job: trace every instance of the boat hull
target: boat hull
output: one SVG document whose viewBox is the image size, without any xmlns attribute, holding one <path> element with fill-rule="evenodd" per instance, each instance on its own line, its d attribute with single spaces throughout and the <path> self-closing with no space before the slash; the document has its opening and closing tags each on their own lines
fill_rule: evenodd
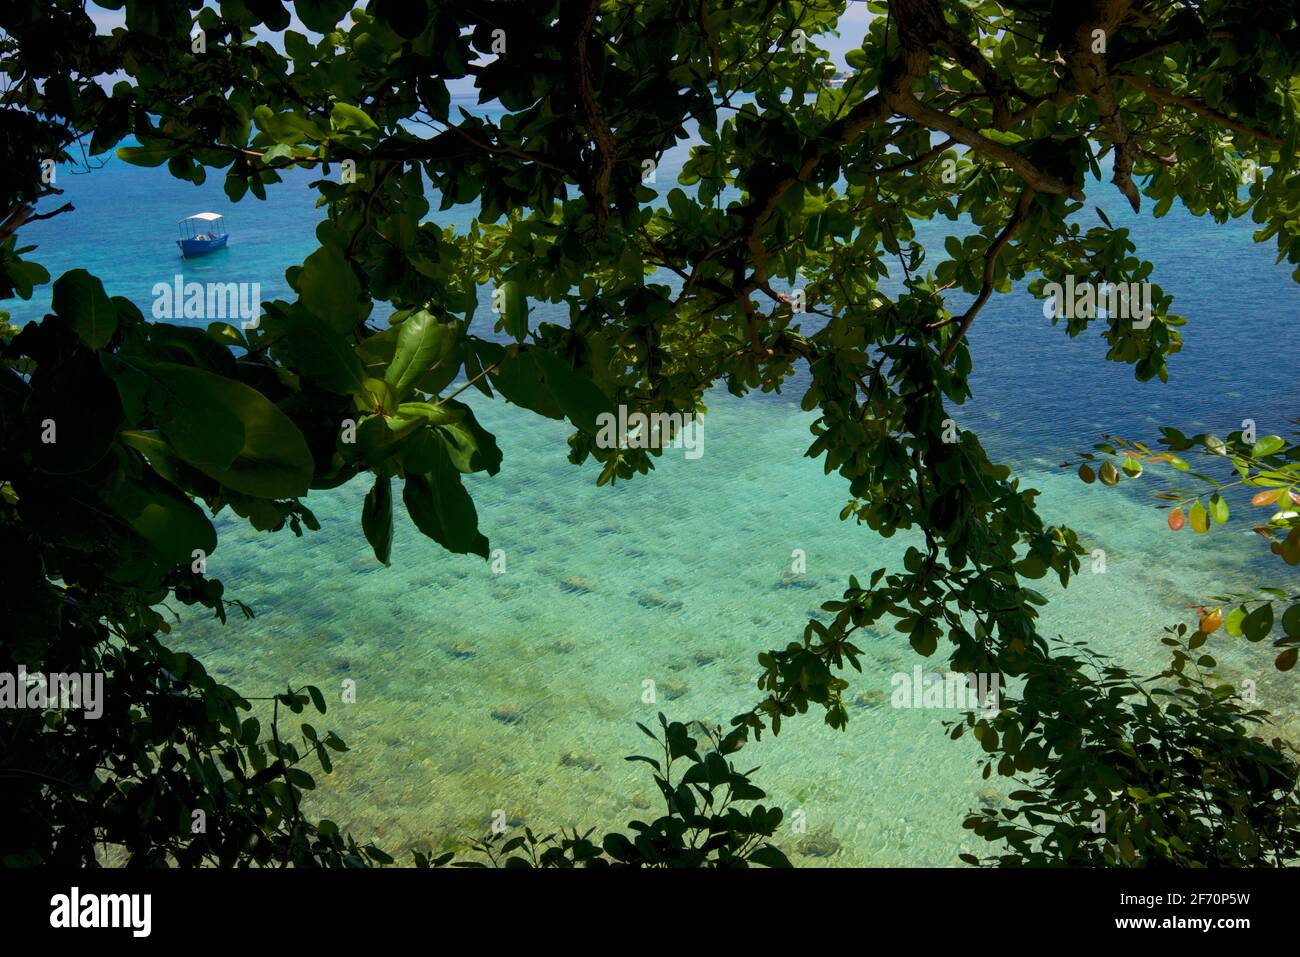
<svg viewBox="0 0 1300 957">
<path fill-rule="evenodd" d="M 225 247 L 229 236 L 221 236 L 214 239 L 201 240 L 197 239 L 182 239 L 177 241 L 181 251 L 182 256 L 188 258 L 203 255 Z"/>
</svg>

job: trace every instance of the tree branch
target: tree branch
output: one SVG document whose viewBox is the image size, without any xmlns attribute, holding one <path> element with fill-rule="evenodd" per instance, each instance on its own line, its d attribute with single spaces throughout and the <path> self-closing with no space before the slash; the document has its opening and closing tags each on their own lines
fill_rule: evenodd
<svg viewBox="0 0 1300 957">
<path fill-rule="evenodd" d="M 983 136 L 953 116 L 939 111 L 917 99 L 911 89 L 913 80 L 927 73 L 930 63 L 929 45 L 936 40 L 935 31 L 948 29 L 936 0 L 895 0 L 889 8 L 897 23 L 901 46 L 899 57 L 885 69 L 881 84 L 886 103 L 891 110 L 931 129 L 941 132 L 978 153 L 1010 168 L 1036 192 L 1083 200 L 1083 194 L 1078 186 L 1066 183 L 1042 171 L 1024 156 Z"/>
<path fill-rule="evenodd" d="M 73 203 L 68 202 L 53 210 L 43 213 L 35 213 L 35 205 L 19 202 L 12 204 L 0 223 L 0 244 L 7 240 L 23 226 L 31 222 L 48 219 L 65 212 L 74 211 Z M 39 196 L 62 195 L 63 191 L 52 187 L 41 191 Z"/>
<path fill-rule="evenodd" d="M 1096 51 L 1093 46 L 1095 31 L 1102 31 L 1103 38 L 1112 36 L 1130 9 L 1130 0 L 1097 0 L 1075 28 L 1067 58 L 1075 88 L 1093 100 L 1098 109 L 1099 117 L 1111 139 L 1115 152 L 1112 181 L 1127 199 L 1135 212 L 1140 210 L 1140 193 L 1132 178 L 1134 162 L 1138 152 L 1138 145 L 1131 137 L 1123 121 L 1103 53 Z"/>
<path fill-rule="evenodd" d="M 952 139 L 988 158 L 1008 167 L 1036 192 L 1064 196 L 1081 201 L 1085 198 L 1082 190 L 1042 171 L 1024 156 L 1003 145 L 990 140 L 966 126 L 957 118 L 940 112 L 917 100 L 910 92 L 891 94 L 890 103 L 899 112 L 932 129 L 946 134 Z"/>
<path fill-rule="evenodd" d="M 598 233 L 603 236 L 607 230 L 609 215 L 609 188 L 617 145 L 595 94 L 595 83 L 588 51 L 588 40 L 600 5 L 599 0 L 585 0 L 585 5 L 579 10 L 572 11 L 575 16 L 573 50 L 573 77 L 584 127 L 595 145 L 596 150 L 595 163 L 582 185 L 595 215 Z"/>
<path fill-rule="evenodd" d="M 957 329 L 941 354 L 941 362 L 946 365 L 952 358 L 959 343 L 992 293 L 997 260 L 1002 251 L 1028 216 L 1035 192 L 1031 187 L 1026 186 L 1021 192 L 1012 216 L 986 251 L 981 288 L 975 300 L 961 317 Z"/>
<path fill-rule="evenodd" d="M 1282 137 L 1249 125 L 1202 103 L 1189 96 L 1176 94 L 1154 85 L 1139 77 L 1127 74 L 1117 76 L 1117 77 L 1158 102 L 1167 105 L 1176 105 L 1201 115 L 1227 128 L 1253 137 L 1275 145 L 1280 145 L 1284 142 Z"/>
</svg>

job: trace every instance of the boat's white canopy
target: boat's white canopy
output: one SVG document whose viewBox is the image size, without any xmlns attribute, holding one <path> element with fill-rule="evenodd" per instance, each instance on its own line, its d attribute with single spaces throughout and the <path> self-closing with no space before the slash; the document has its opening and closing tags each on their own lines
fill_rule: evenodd
<svg viewBox="0 0 1300 957">
<path fill-rule="evenodd" d="M 223 215 L 210 212 L 202 212 L 186 218 L 180 221 L 182 222 L 195 220 L 206 221 L 215 221 L 223 219 Z"/>
</svg>

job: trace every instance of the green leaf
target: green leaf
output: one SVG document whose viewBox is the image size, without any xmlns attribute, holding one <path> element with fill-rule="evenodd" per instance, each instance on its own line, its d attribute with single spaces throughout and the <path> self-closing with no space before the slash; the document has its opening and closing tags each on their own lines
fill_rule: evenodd
<svg viewBox="0 0 1300 957">
<path fill-rule="evenodd" d="M 1239 606 L 1226 616 L 1223 623 L 1225 632 L 1232 637 L 1241 637 L 1243 633 L 1242 630 L 1242 625 L 1247 613 L 1245 606 Z"/>
<path fill-rule="evenodd" d="M 751 852 L 748 856 L 749 861 L 771 868 L 789 868 L 793 866 L 785 854 L 772 844 L 763 844 Z"/>
<path fill-rule="evenodd" d="M 1227 522 L 1229 515 L 1229 508 L 1227 503 L 1219 494 L 1215 493 L 1209 500 L 1209 511 L 1210 515 L 1217 524 L 1223 524 Z"/>
<path fill-rule="evenodd" d="M 1251 453 L 1253 457 L 1257 458 L 1270 455 L 1284 448 L 1286 443 L 1284 439 L 1277 435 L 1268 435 L 1255 442 L 1252 448 Z"/>
<path fill-rule="evenodd" d="M 295 0 L 294 5 L 299 18 L 307 28 L 318 33 L 328 33 L 344 20 L 345 16 L 354 5 L 354 0 Z"/>
<path fill-rule="evenodd" d="M 129 409 L 128 394 L 139 404 L 140 391 L 157 427 L 166 435 L 181 458 L 234 491 L 262 498 L 293 498 L 306 493 L 314 473 L 314 461 L 299 429 L 282 411 L 259 392 L 243 383 L 190 367 L 169 363 L 117 359 L 110 370 L 122 391 L 122 382 L 128 383 L 123 402 Z"/>
<path fill-rule="evenodd" d="M 428 21 L 429 11 L 425 3 L 408 0 L 376 0 L 371 7 L 377 19 L 386 23 L 401 37 L 411 39 L 419 35 L 424 29 Z"/>
<path fill-rule="evenodd" d="M 926 627 L 926 620 L 920 619 L 910 634 L 910 643 L 914 650 L 923 657 L 928 657 L 934 654 L 937 649 L 937 638 L 935 632 Z"/>
<path fill-rule="evenodd" d="M 249 11 L 258 17 L 271 31 L 279 31 L 285 29 L 291 22 L 290 16 L 280 0 L 245 0 L 245 5 Z"/>
<path fill-rule="evenodd" d="M 1283 614 L 1281 620 L 1281 624 L 1284 631 L 1289 637 L 1300 638 L 1300 604 L 1292 604 Z"/>
<path fill-rule="evenodd" d="M 422 377 L 437 366 L 450 355 L 455 344 L 458 328 L 456 324 L 443 322 L 427 311 L 422 310 L 407 317 L 399 324 L 394 357 L 383 376 L 400 398 L 404 398 Z"/>
<path fill-rule="evenodd" d="M 1242 622 L 1242 632 L 1249 641 L 1256 642 L 1264 639 L 1270 634 L 1274 621 L 1274 615 L 1271 603 L 1265 602 L 1246 615 Z"/>
<path fill-rule="evenodd" d="M 258 400 L 249 399 L 245 413 L 245 444 L 229 468 L 196 466 L 231 490 L 267 499 L 295 498 L 307 494 L 314 472 L 314 462 L 304 437 L 292 421 L 275 405 L 249 389 Z"/>
<path fill-rule="evenodd" d="M 52 292 L 52 310 L 65 324 L 69 325 L 89 348 L 96 350 L 103 348 L 108 344 L 117 328 L 118 322 L 117 310 L 106 293 L 100 280 L 83 269 L 74 269 L 65 273 L 54 282 Z"/>
<path fill-rule="evenodd" d="M 139 479 L 126 476 L 106 494 L 106 503 L 156 550 L 164 564 L 171 566 L 191 563 L 196 548 L 208 556 L 217 546 L 216 532 L 207 516 L 190 498 L 149 469 L 144 469 Z"/>
<path fill-rule="evenodd" d="M 528 332 L 528 303 L 521 286 L 518 282 L 512 280 L 502 283 L 499 289 L 501 300 L 501 319 L 507 333 L 521 343 L 526 337 Z"/>
<path fill-rule="evenodd" d="M 488 555 L 488 540 L 478 531 L 476 511 L 471 498 L 460 482 L 460 474 L 454 467 L 443 444 L 439 442 L 432 449 L 433 467 L 427 475 L 407 473 L 403 496 L 409 515 L 419 530 L 451 552 L 476 554 L 486 559 Z"/>
<path fill-rule="evenodd" d="M 825 238 L 827 215 L 823 213 L 817 213 L 807 219 L 805 230 L 805 247 L 810 250 L 819 250 L 822 246 Z"/>
<path fill-rule="evenodd" d="M 1013 566 L 1018 574 L 1026 578 L 1034 580 L 1043 578 L 1048 570 L 1047 566 L 1038 556 L 1030 554 Z"/>
<path fill-rule="evenodd" d="M 439 403 L 420 401 L 401 402 L 396 407 L 396 414 L 401 417 L 422 419 L 430 425 L 442 425 L 455 423 L 465 416 L 464 407 L 457 408 L 460 404 L 450 400 L 445 403 Z"/>
<path fill-rule="evenodd" d="M 151 361 L 131 356 L 105 356 L 102 361 L 118 388 L 127 419 L 138 426 L 148 418 L 166 437 L 179 456 L 196 467 L 229 468 L 244 446 L 246 438 L 244 424 L 228 385 L 239 385 L 222 377 L 185 365 Z"/>
<path fill-rule="evenodd" d="M 377 413 L 389 414 L 395 413 L 401 403 L 396 393 L 390 385 L 383 379 L 367 378 L 362 382 L 362 387 L 356 394 L 356 404 L 359 410 L 370 413 Z"/>
<path fill-rule="evenodd" d="M 441 406 L 462 413 L 456 421 L 438 425 L 438 429 L 446 443 L 447 451 L 453 465 L 459 472 L 468 473 L 485 471 L 490 475 L 495 475 L 499 472 L 503 456 L 492 434 L 480 425 L 469 407 L 455 400 L 445 400 Z"/>
<path fill-rule="evenodd" d="M 362 316 L 358 304 L 360 286 L 351 268 L 337 248 L 330 245 L 323 245 L 307 258 L 293 280 L 303 306 L 326 323 L 339 335 L 351 336 Z"/>
<path fill-rule="evenodd" d="M 330 120 L 332 129 L 342 131 L 363 131 L 375 129 L 377 125 L 366 113 L 357 107 L 343 102 L 336 101 L 332 106 Z"/>
<path fill-rule="evenodd" d="M 361 340 L 355 349 L 365 374 L 369 378 L 382 378 L 395 355 L 399 330 L 395 325 L 368 336 Z"/>
<path fill-rule="evenodd" d="M 393 536 L 393 521 L 391 487 L 391 478 L 382 472 L 376 476 L 374 484 L 365 497 L 362 512 L 362 527 L 366 538 L 372 548 L 377 559 L 386 566 L 390 564 L 391 547 Z"/>
<path fill-rule="evenodd" d="M 1291 565 L 1300 564 L 1300 526 L 1293 526 L 1282 543 L 1272 546 L 1282 559 Z"/>
<path fill-rule="evenodd" d="M 550 352 L 543 350 L 530 350 L 542 374 L 544 386 L 564 413 L 577 428 L 591 435 L 596 435 L 599 429 L 596 419 L 603 414 L 614 414 L 614 407 L 611 401 L 591 379 L 573 369 L 565 360 Z"/>
<path fill-rule="evenodd" d="M 1188 517 L 1189 523 L 1195 532 L 1203 534 L 1208 531 L 1209 523 L 1207 511 L 1199 499 L 1192 504 L 1189 510 Z"/>
<path fill-rule="evenodd" d="M 12 285 L 14 294 L 25 300 L 30 299 L 35 286 L 42 285 L 49 281 L 49 275 L 46 269 L 40 264 L 15 258 L 9 258 L 0 268 L 0 275 L 6 276 L 8 281 Z"/>
<path fill-rule="evenodd" d="M 980 131 L 981 135 L 985 138 L 1006 146 L 1013 146 L 1024 141 L 1024 137 L 1016 133 L 1009 130 L 1004 131 L 993 128 L 987 128 Z"/>
<path fill-rule="evenodd" d="M 349 340 L 329 325 L 299 310 L 291 310 L 283 317 L 288 364 L 297 369 L 304 378 L 327 391 L 343 395 L 355 395 L 361 391 L 366 378 L 359 359 Z"/>
<path fill-rule="evenodd" d="M 276 114 L 268 105 L 260 105 L 253 112 L 252 118 L 261 133 L 280 141 L 279 145 L 295 144 L 301 142 L 317 143 L 325 140 L 325 134 L 315 121 L 302 114 L 290 111 Z M 272 152 L 281 152 L 275 150 L 273 144 Z"/>
<path fill-rule="evenodd" d="M 123 146 L 116 150 L 117 158 L 129 164 L 144 167 L 157 167 L 168 161 L 175 151 L 175 147 L 167 146 Z"/>
<path fill-rule="evenodd" d="M 564 412 L 555 397 L 543 382 L 541 369 L 535 355 L 541 350 L 529 350 L 506 355 L 500 359 L 497 368 L 490 374 L 491 380 L 500 393 L 510 402 L 549 418 L 560 419 L 564 417 Z"/>
<path fill-rule="evenodd" d="M 368 467 L 378 467 L 396 452 L 404 448 L 404 442 L 426 426 L 421 418 L 407 418 L 394 415 L 368 415 L 361 418 L 356 425 L 355 442 L 341 446 L 340 450 L 348 461 L 357 461 Z"/>
</svg>

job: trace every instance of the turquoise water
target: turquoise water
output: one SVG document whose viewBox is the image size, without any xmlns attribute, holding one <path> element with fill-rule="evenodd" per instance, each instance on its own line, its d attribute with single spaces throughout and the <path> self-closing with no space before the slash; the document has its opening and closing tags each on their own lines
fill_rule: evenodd
<svg viewBox="0 0 1300 957">
<path fill-rule="evenodd" d="M 315 810 L 388 848 L 435 847 L 483 831 L 498 808 L 516 825 L 613 828 L 646 813 L 657 797 L 643 767 L 622 761 L 646 742 L 634 725 L 662 710 L 675 719 L 720 722 L 758 701 L 756 653 L 795 639 L 821 602 L 838 597 L 848 576 L 895 562 L 908 543 L 836 521 L 848 490 L 803 453 L 811 441 L 798 378 L 779 396 L 711 396 L 703 458 L 667 451 L 652 474 L 612 488 L 595 488 L 595 470 L 566 462 L 566 427 L 468 391 L 469 399 L 506 454 L 502 474 L 466 480 L 493 548 L 504 550 L 505 570 L 442 551 L 399 516 L 392 568 L 378 566 L 359 532 L 362 482 L 308 498 L 323 528 L 302 538 L 256 533 L 223 516 L 209 571 L 258 614 L 225 626 L 188 616 L 174 636 L 221 677 L 250 696 L 309 681 L 334 694 L 328 721 L 352 746 L 313 798 Z M 1105 345 L 1093 335 L 1074 340 L 1042 318 L 1041 304 L 1021 290 L 991 302 L 972 329 L 975 399 L 958 418 L 1036 489 L 1044 518 L 1074 526 L 1087 546 L 1106 550 L 1105 574 L 1083 573 L 1065 593 L 1048 585 L 1043 632 L 1082 640 L 1132 666 L 1154 671 L 1166 662 L 1157 635 L 1201 595 L 1279 581 L 1281 570 L 1239 521 L 1202 539 L 1168 533 L 1148 479 L 1112 490 L 1084 486 L 1058 464 L 1106 432 L 1153 439 L 1159 424 L 1226 433 L 1252 417 L 1260 433 L 1281 432 L 1297 410 L 1296 369 L 1268 344 L 1293 331 L 1300 296 L 1269 248 L 1252 245 L 1250 223 L 1218 226 L 1177 211 L 1157 223 L 1126 216 L 1108 184 L 1091 189 L 1115 220 L 1133 224 L 1135 239 L 1190 322 L 1167 384 L 1134 382 L 1130 367 L 1104 362 Z M 778 841 L 802 864 L 951 865 L 959 852 L 983 850 L 960 827 L 961 814 L 1001 786 L 982 781 L 977 751 L 943 736 L 945 713 L 889 707 L 890 676 L 922 662 L 898 635 L 873 635 L 864 674 L 853 678 L 850 728 L 834 733 L 813 713 L 741 754 L 775 804 L 802 813 L 815 842 L 790 832 Z M 112 161 L 90 175 L 59 174 L 77 211 L 23 231 L 52 275 L 82 265 L 149 313 L 152 286 L 182 270 L 173 241 L 175 220 L 204 208 L 226 213 L 232 236 L 229 250 L 182 265 L 187 281 L 260 281 L 264 300 L 290 295 L 282 271 L 311 252 L 317 215 L 308 175 L 293 176 L 264 202 L 227 203 L 217 177 L 200 189 Z M 1293 728 L 1294 708 L 1265 648 L 1219 642 L 1211 644 L 1229 678 L 1258 680 L 1261 700 Z M 41 314 L 46 302 L 8 304 L 18 322 Z M 807 572 L 791 581 L 794 550 L 807 554 Z M 343 681 L 356 682 L 356 704 L 338 702 Z M 645 680 L 655 681 L 657 703 L 642 703 Z M 659 169 L 665 190 L 681 155 Z"/>
</svg>

